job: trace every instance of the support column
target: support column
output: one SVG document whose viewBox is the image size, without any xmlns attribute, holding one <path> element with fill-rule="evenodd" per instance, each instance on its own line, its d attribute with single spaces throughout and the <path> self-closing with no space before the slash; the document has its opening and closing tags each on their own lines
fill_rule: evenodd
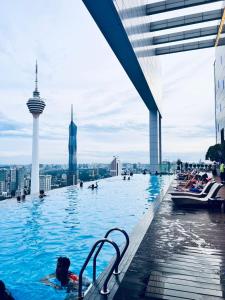
<svg viewBox="0 0 225 300">
<path fill-rule="evenodd" d="M 33 115 L 33 132 L 32 151 L 32 162 L 31 181 L 31 194 L 39 194 L 39 115 Z"/>
<path fill-rule="evenodd" d="M 150 120 L 149 124 L 150 140 L 150 171 L 153 175 L 156 171 L 160 172 L 159 164 L 161 159 L 161 118 L 159 115 L 158 111 L 149 111 Z"/>
</svg>

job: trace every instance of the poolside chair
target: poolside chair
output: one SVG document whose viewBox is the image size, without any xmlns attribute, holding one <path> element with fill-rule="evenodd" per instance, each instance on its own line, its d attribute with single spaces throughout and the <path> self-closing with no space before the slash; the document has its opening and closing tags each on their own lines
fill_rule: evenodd
<svg viewBox="0 0 225 300">
<path fill-rule="evenodd" d="M 208 194 L 205 197 L 201 198 L 190 196 L 172 196 L 171 198 L 175 205 L 180 206 L 192 207 L 201 206 L 208 206 L 208 199 L 213 200 L 216 196 L 220 189 L 223 185 L 219 183 L 214 183 Z"/>
<path fill-rule="evenodd" d="M 208 182 L 202 190 L 201 193 L 195 193 L 191 192 L 179 191 L 170 192 L 169 194 L 171 194 L 173 196 L 191 196 L 199 198 L 203 198 L 204 197 L 208 194 L 215 182 L 216 181 L 212 181 Z"/>
</svg>

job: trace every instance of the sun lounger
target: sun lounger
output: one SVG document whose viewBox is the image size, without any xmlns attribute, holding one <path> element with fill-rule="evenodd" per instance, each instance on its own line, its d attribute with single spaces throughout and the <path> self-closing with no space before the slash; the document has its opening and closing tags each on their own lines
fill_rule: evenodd
<svg viewBox="0 0 225 300">
<path fill-rule="evenodd" d="M 201 192 L 202 193 L 195 193 L 191 192 L 179 191 L 170 192 L 171 195 L 174 196 L 191 196 L 199 198 L 203 198 L 204 197 L 208 194 L 215 182 L 215 181 L 211 182 L 208 182 L 205 186 Z"/>
<path fill-rule="evenodd" d="M 220 189 L 223 185 L 219 183 L 214 183 L 208 194 L 205 197 L 201 198 L 190 196 L 172 196 L 171 198 L 175 205 L 180 206 L 190 207 L 203 206 L 208 206 L 208 200 L 210 199 L 214 199 L 219 191 Z"/>
</svg>

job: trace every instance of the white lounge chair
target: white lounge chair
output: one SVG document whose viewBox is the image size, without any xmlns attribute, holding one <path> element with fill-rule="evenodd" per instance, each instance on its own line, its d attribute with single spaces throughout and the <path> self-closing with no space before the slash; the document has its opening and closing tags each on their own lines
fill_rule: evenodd
<svg viewBox="0 0 225 300">
<path fill-rule="evenodd" d="M 211 199 L 215 198 L 220 189 L 223 185 L 219 183 L 215 183 L 212 187 L 207 195 L 208 196 L 202 197 L 204 198 L 199 198 L 191 196 L 172 196 L 171 198 L 175 205 L 180 206 L 192 207 L 201 206 L 207 206 L 208 204 L 208 200 Z"/>
<path fill-rule="evenodd" d="M 215 182 L 216 181 L 212 181 L 208 182 L 200 193 L 187 192 L 183 191 L 177 191 L 171 192 L 169 193 L 173 196 L 191 196 L 199 198 L 203 198 L 203 197 L 207 196 L 207 195 L 211 189 Z"/>
</svg>

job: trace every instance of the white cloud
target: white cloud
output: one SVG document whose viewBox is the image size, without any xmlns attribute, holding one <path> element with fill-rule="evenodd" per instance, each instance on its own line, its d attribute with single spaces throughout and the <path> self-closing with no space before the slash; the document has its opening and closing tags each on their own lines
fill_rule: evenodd
<svg viewBox="0 0 225 300">
<path fill-rule="evenodd" d="M 2 129 L 0 136 L 0 162 L 30 162 L 31 154 L 31 143 L 30 136 L 32 128 L 32 118 L 26 106 L 26 102 L 31 95 L 34 87 L 34 64 L 37 57 L 39 64 L 39 85 L 41 94 L 46 100 L 46 108 L 40 119 L 41 150 L 40 155 L 41 162 L 67 162 L 67 139 L 70 114 L 70 103 L 74 104 L 76 122 L 78 126 L 78 153 L 79 161 L 100 161 L 109 162 L 113 154 L 119 154 L 123 160 L 148 161 L 148 111 L 97 27 L 81 1 L 42 0 L 34 2 L 24 0 L 17 2 L 7 1 L 2 5 L 0 15 L 0 60 L 1 70 L 0 77 L 1 87 L 0 92 L 1 112 L 16 128 L 7 130 Z M 162 80 L 164 84 L 163 119 L 163 141 L 164 157 L 176 158 L 179 153 L 188 159 L 195 157 L 203 158 L 207 147 L 213 143 L 213 96 L 213 72 L 212 65 L 214 57 L 213 50 L 205 50 L 162 57 L 164 76 Z M 17 123 L 23 123 L 21 128 Z"/>
</svg>

